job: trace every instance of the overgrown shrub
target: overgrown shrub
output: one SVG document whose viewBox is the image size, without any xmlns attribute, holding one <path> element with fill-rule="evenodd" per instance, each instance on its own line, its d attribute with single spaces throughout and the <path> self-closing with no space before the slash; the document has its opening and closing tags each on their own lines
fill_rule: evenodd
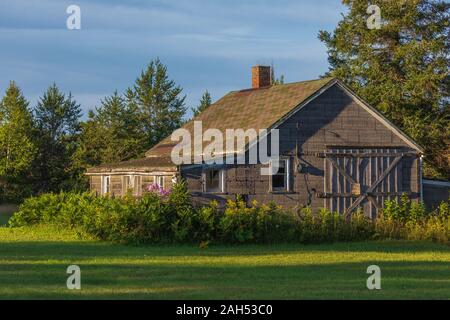
<svg viewBox="0 0 450 320">
<path fill-rule="evenodd" d="M 9 223 L 14 226 L 21 226 L 37 224 L 42 223 L 48 223 L 52 221 L 54 217 L 60 214 L 60 208 L 62 204 L 61 200 L 62 198 L 62 194 L 53 194 L 49 193 L 38 197 L 31 197 L 25 200 L 23 204 L 20 206 L 19 211 L 14 214 Z"/>
<path fill-rule="evenodd" d="M 50 224 L 65 228 L 77 229 L 81 232 L 98 239 L 119 242 L 139 244 L 148 243 L 263 243 L 318 243 L 344 241 L 359 241 L 375 239 L 404 239 L 449 242 L 449 204 L 444 202 L 435 212 L 427 213 L 423 204 L 411 202 L 405 196 L 399 201 L 387 201 L 384 209 L 376 220 L 371 221 L 360 211 L 355 212 L 349 221 L 342 215 L 323 209 L 313 212 L 310 207 L 295 211 L 286 211 L 274 203 L 260 204 L 254 201 L 250 207 L 241 199 L 228 202 L 225 210 L 219 210 L 217 202 L 201 208 L 193 208 L 186 183 L 178 183 L 169 193 L 153 192 L 149 191 L 140 199 L 135 199 L 131 195 L 121 198 L 97 197 L 89 193 L 71 193 L 49 194 L 27 199 L 9 222 L 12 227 L 40 224 Z"/>
<path fill-rule="evenodd" d="M 220 221 L 222 218 L 223 214 L 218 205 L 217 201 L 212 201 L 209 206 L 205 206 L 200 208 L 193 213 L 196 215 L 195 223 L 192 235 L 194 239 L 197 239 L 203 242 L 210 242 L 220 238 Z"/>
<path fill-rule="evenodd" d="M 448 203 L 443 202 L 438 209 L 433 212 L 427 212 L 423 203 L 412 202 L 404 195 L 400 201 L 394 200 L 390 201 L 386 201 L 384 209 L 380 215 L 375 221 L 376 237 L 382 239 L 398 239 L 421 240 L 426 240 L 440 242 L 450 242 L 450 220 L 449 207 Z"/>
<path fill-rule="evenodd" d="M 283 212 L 281 207 L 272 202 L 266 205 L 261 205 L 256 201 L 252 203 L 252 206 L 248 207 L 242 199 L 238 197 L 237 201 L 229 201 L 223 215 L 219 219 L 217 227 L 219 232 L 218 238 L 221 242 L 228 243 L 265 243 L 288 242 L 295 242 L 296 238 L 298 225 L 293 216 Z"/>
</svg>

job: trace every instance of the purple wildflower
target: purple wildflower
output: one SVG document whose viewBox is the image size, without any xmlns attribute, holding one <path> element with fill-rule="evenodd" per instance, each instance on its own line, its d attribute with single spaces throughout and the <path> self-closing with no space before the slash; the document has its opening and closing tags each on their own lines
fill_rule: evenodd
<svg viewBox="0 0 450 320">
<path fill-rule="evenodd" d="M 169 195 L 170 194 L 170 190 L 166 190 L 158 184 L 154 183 L 147 186 L 147 191 L 153 193 L 157 194 L 162 197 L 165 197 Z"/>
</svg>

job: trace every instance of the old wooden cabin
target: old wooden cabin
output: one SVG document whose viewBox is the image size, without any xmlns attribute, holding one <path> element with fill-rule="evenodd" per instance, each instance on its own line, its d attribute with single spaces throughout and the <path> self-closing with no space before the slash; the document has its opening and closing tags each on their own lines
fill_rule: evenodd
<svg viewBox="0 0 450 320">
<path fill-rule="evenodd" d="M 193 133 L 194 121 L 201 121 L 204 129 L 213 128 L 223 132 L 227 129 L 278 129 L 280 138 L 280 169 L 276 175 L 270 176 L 261 175 L 260 167 L 269 167 L 271 163 L 220 165 L 197 164 L 175 166 L 171 160 L 171 152 L 176 143 L 169 137 L 147 152 L 145 158 L 109 165 L 104 165 L 88 170 L 92 190 L 102 195 L 107 194 L 122 195 L 130 189 L 138 197 L 149 183 L 156 183 L 170 189 L 177 176 L 185 178 L 196 203 L 204 203 L 214 199 L 223 202 L 241 194 L 248 203 L 254 200 L 265 203 L 271 201 L 286 207 L 300 207 L 309 205 L 315 208 L 324 207 L 337 212 L 349 214 L 361 206 L 367 215 L 373 217 L 382 206 L 385 200 L 398 197 L 405 193 L 412 199 L 420 200 L 422 196 L 421 167 L 422 148 L 389 121 L 375 109 L 358 97 L 345 85 L 336 79 L 330 78 L 279 85 L 271 85 L 271 71 L 269 67 L 257 66 L 252 69 L 253 88 L 229 93 L 183 127 Z M 248 155 L 250 148 L 258 146 L 257 141 L 248 141 L 248 148 L 236 151 L 236 156 Z"/>
</svg>

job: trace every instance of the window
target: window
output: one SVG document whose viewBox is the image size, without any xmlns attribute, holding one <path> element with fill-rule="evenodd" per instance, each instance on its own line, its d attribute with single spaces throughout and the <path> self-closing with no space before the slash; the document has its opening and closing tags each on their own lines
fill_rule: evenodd
<svg viewBox="0 0 450 320">
<path fill-rule="evenodd" d="M 134 189 L 134 181 L 135 181 L 133 176 L 124 176 L 124 193 L 127 193 L 130 189 Z"/>
<path fill-rule="evenodd" d="M 103 179 L 103 183 L 102 190 L 104 195 L 109 194 L 110 192 L 110 183 L 111 177 L 109 176 L 104 176 Z"/>
<path fill-rule="evenodd" d="M 272 176 L 271 183 L 272 191 L 276 192 L 279 191 L 290 191 L 289 188 L 290 173 L 289 170 L 289 160 L 287 159 L 282 159 L 275 162 L 276 161 L 271 162 L 272 172 Z M 276 171 L 277 167 L 274 165 L 277 164 L 278 166 L 278 171 Z"/>
<path fill-rule="evenodd" d="M 205 190 L 206 192 L 217 193 L 223 193 L 224 191 L 224 171 L 219 169 L 209 169 L 204 172 L 205 184 Z"/>
<path fill-rule="evenodd" d="M 160 187 L 163 188 L 165 187 L 164 180 L 164 176 L 155 176 L 154 180 L 155 184 L 156 184 Z"/>
<path fill-rule="evenodd" d="M 140 196 L 141 194 L 142 187 L 141 184 L 141 176 L 134 176 L 134 193 L 136 196 Z"/>
</svg>

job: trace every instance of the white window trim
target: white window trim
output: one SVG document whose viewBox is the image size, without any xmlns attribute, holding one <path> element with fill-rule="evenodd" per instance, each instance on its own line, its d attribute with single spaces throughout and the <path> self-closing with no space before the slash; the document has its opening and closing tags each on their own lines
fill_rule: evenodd
<svg viewBox="0 0 450 320">
<path fill-rule="evenodd" d="M 128 189 L 133 189 L 134 191 L 135 187 L 135 176 L 133 175 L 125 175 L 124 177 L 125 181 L 123 182 L 125 182 L 127 177 L 128 178 L 130 179 L 130 186 L 126 186 L 127 188 L 127 190 L 124 190 L 124 193 L 128 192 Z M 124 184 L 125 186 L 125 183 Z"/>
<path fill-rule="evenodd" d="M 271 175 L 270 178 L 270 191 L 275 193 L 280 192 L 280 193 L 287 192 L 291 192 L 291 186 L 290 182 L 291 178 L 291 159 L 287 157 L 285 158 L 281 158 L 277 161 L 279 162 L 284 161 L 285 163 L 285 169 L 284 182 L 285 186 L 284 188 L 280 188 L 274 189 L 273 184 L 273 161 L 272 160 L 269 162 Z"/>
<path fill-rule="evenodd" d="M 112 194 L 111 193 L 111 176 L 102 176 L 102 195 Z M 106 181 L 108 181 L 108 188 L 106 188 Z M 107 192 L 107 189 L 109 189 L 109 192 Z"/>
<path fill-rule="evenodd" d="M 165 187 L 165 176 L 154 176 L 154 184 L 156 184 L 160 186 L 160 187 L 164 189 Z M 159 179 L 162 179 L 162 184 L 158 183 L 160 182 Z"/>
<path fill-rule="evenodd" d="M 286 161 L 286 170 L 287 174 L 286 175 L 287 179 L 286 184 L 287 184 L 286 186 L 287 192 L 291 192 L 291 182 L 290 184 L 291 178 L 291 158 L 287 158 Z"/>
<path fill-rule="evenodd" d="M 205 170 L 204 168 L 202 175 L 203 179 L 203 191 L 204 193 L 215 194 L 222 194 L 226 193 L 226 171 L 225 169 L 217 168 L 206 168 Z M 207 184 L 206 180 L 207 178 L 207 172 L 211 170 L 218 170 L 219 172 L 219 191 L 208 191 L 207 188 Z"/>
<path fill-rule="evenodd" d="M 134 185 L 133 190 L 133 194 L 136 196 L 140 196 L 142 193 L 142 177 L 138 175 L 134 175 L 133 181 Z"/>
</svg>

